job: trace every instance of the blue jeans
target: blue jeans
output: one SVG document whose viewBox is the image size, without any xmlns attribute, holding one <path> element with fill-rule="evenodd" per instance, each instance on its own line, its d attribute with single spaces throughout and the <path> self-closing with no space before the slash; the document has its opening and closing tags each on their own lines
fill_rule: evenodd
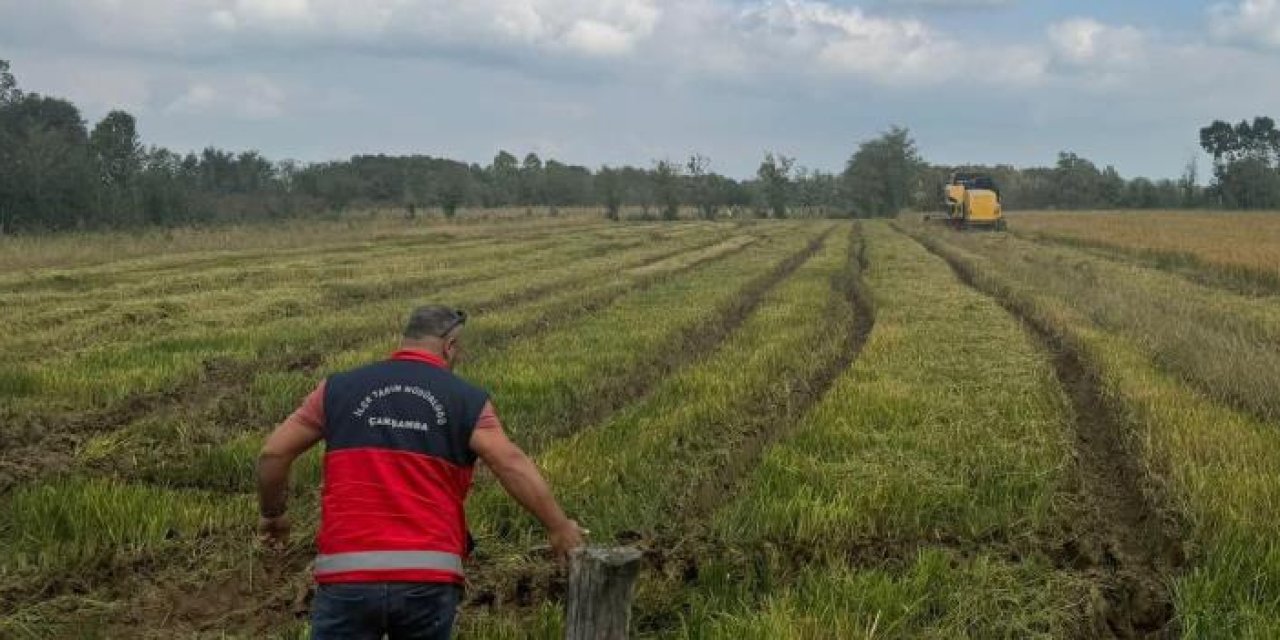
<svg viewBox="0 0 1280 640">
<path fill-rule="evenodd" d="M 349 584 L 322 584 L 318 586 L 312 605 L 311 631 L 313 640 L 381 640 L 385 635 L 392 640 L 446 640 L 450 638 L 461 591 L 457 585 L 425 583 L 353 583 Z"/>
</svg>

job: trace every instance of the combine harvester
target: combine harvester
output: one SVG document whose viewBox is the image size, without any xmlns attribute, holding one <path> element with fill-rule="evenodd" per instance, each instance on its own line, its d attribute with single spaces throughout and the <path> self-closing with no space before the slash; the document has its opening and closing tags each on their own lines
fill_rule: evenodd
<svg viewBox="0 0 1280 640">
<path fill-rule="evenodd" d="M 999 189 L 992 178 L 984 175 L 960 172 L 952 174 L 944 189 L 945 203 L 947 217 L 945 221 L 954 228 L 962 230 L 975 229 L 991 229 L 1002 231 L 1006 229 Z"/>
</svg>

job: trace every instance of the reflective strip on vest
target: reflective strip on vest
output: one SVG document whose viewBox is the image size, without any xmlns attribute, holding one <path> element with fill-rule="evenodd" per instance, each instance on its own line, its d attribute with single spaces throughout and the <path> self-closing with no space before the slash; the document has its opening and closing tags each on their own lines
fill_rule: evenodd
<svg viewBox="0 0 1280 640">
<path fill-rule="evenodd" d="M 357 571 L 402 570 L 438 570 L 462 575 L 463 571 L 462 559 L 458 555 L 445 552 L 431 551 L 372 551 L 317 555 L 314 566 L 314 573 L 319 575 Z"/>
</svg>

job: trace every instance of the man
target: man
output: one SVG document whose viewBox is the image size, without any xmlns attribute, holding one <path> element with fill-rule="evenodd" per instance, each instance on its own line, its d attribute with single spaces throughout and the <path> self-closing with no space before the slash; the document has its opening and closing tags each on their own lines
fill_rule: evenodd
<svg viewBox="0 0 1280 640">
<path fill-rule="evenodd" d="M 299 409 L 274 430 L 259 457 L 260 532 L 269 542 L 284 543 L 289 532 L 286 503 L 290 466 L 297 457 L 323 439 L 326 447 L 320 523 L 314 572 L 318 586 L 312 609 L 313 638 L 430 639 L 450 637 L 463 579 L 462 562 L 470 548 L 464 506 L 477 457 L 491 469 L 505 490 L 547 528 L 552 549 L 562 557 L 583 543 L 583 530 L 564 514 L 535 465 L 505 434 L 486 393 L 452 374 L 467 314 L 432 304 L 414 310 L 405 328 L 401 347 L 388 360 L 332 376 L 313 391 Z"/>
</svg>

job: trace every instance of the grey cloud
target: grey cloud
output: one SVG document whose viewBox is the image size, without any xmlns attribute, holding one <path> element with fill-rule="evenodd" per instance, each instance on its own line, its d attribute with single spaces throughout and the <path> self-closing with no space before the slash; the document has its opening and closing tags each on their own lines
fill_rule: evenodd
<svg viewBox="0 0 1280 640">
<path fill-rule="evenodd" d="M 1237 0 L 1233 2 L 1216 3 L 1209 9 L 1210 29 L 1214 36 L 1221 41 L 1269 49 L 1280 49 L 1280 0 Z"/>
</svg>

